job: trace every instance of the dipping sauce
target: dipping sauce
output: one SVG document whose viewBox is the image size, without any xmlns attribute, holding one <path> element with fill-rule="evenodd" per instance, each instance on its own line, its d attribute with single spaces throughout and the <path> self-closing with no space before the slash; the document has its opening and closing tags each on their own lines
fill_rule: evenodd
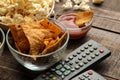
<svg viewBox="0 0 120 80">
<path fill-rule="evenodd" d="M 83 36 L 90 30 L 91 26 L 91 22 L 85 23 L 85 25 L 81 27 L 79 27 L 79 26 L 75 24 L 76 14 L 77 13 L 71 13 L 64 15 L 60 16 L 57 20 L 62 23 L 66 26 L 68 30 L 70 35 L 70 39 L 82 38 L 81 37 Z"/>
</svg>

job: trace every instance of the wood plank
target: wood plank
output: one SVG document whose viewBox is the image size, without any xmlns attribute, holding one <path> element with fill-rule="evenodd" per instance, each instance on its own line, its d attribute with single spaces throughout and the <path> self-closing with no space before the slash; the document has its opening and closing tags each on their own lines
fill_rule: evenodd
<svg viewBox="0 0 120 80">
<path fill-rule="evenodd" d="M 120 40 L 119 42 L 120 38 L 120 35 L 118 34 L 113 33 L 109 32 L 96 29 L 91 29 L 91 33 L 90 31 L 89 34 L 91 37 L 99 42 L 110 49 L 112 53 L 112 55 L 104 61 L 101 63 L 96 67 L 97 71 L 107 76 L 114 77 L 112 78 L 120 79 L 120 74 L 119 76 L 120 72 L 119 69 L 120 71 L 120 66 L 118 65 L 120 60 L 120 49 L 119 51 L 120 47 Z M 118 71 L 116 71 L 117 68 Z M 94 37 L 96 38 L 93 38 Z"/>
<path fill-rule="evenodd" d="M 98 16 L 94 16 L 93 22 L 92 26 L 93 24 L 93 27 L 99 28 L 111 31 L 117 33 L 119 33 L 120 35 L 120 21 L 114 20 L 111 19 Z"/>
<path fill-rule="evenodd" d="M 15 59 L 9 51 L 7 47 L 5 46 L 4 52 L 3 53 L 1 57 L 0 55 L 0 66 L 5 66 L 11 69 L 19 70 L 19 69 L 21 66 Z"/>
<path fill-rule="evenodd" d="M 94 28 L 92 28 L 86 36 L 80 39 L 74 40 L 70 40 L 68 46 L 68 47 L 65 53 L 69 53 L 78 47 L 82 45 L 82 44 L 90 39 L 96 40 L 98 42 L 109 48 L 112 52 L 112 55 L 104 61 L 98 65 L 96 65 L 98 66 L 94 69 L 101 74 L 102 74 L 109 77 L 110 78 L 112 79 L 110 80 L 119 79 L 120 79 L 120 75 L 119 77 L 120 71 L 119 73 L 120 67 L 119 68 L 120 64 L 119 66 L 120 60 L 120 53 L 119 55 L 120 49 L 119 51 L 120 47 L 120 35 L 118 34 L 113 33 L 101 30 Z M 11 55 L 11 59 L 9 56 L 6 55 L 10 55 L 6 53 L 4 54 L 3 54 L 2 58 L 0 58 L 1 59 L 0 64 L 2 66 L 4 66 L 0 68 L 1 73 L 2 71 L 1 75 L 6 74 L 10 76 L 11 75 L 13 74 L 11 73 L 17 73 L 13 75 L 15 76 L 14 77 L 18 75 L 18 74 L 23 75 L 28 74 L 28 72 L 24 70 L 26 68 L 21 69 L 22 67 L 23 66 L 19 66 L 21 65 L 17 63 Z M 31 77 L 31 75 L 27 75 L 30 77 Z M 7 61 L 7 63 L 3 63 L 5 62 Z M 9 80 L 11 79 L 6 78 Z M 5 73 L 3 72 L 6 71 Z M 8 71 L 9 73 L 6 72 Z"/>
<path fill-rule="evenodd" d="M 105 1 L 102 5 L 98 6 L 96 6 L 91 3 L 90 4 L 92 10 L 94 10 L 95 14 L 94 18 L 93 25 L 94 26 L 98 28 L 100 28 L 108 30 L 115 32 L 120 33 L 120 26 L 119 28 L 120 24 L 120 8 L 117 7 L 119 7 L 118 3 L 119 5 L 120 0 L 105 0 Z"/>
<path fill-rule="evenodd" d="M 120 12 L 120 4 L 119 6 L 120 0 L 104 0 L 104 3 L 102 5 L 96 6 L 91 3 L 89 3 L 93 6 L 103 9 L 116 12 Z"/>
<path fill-rule="evenodd" d="M 3 68 L 0 67 L 0 80 L 31 80 L 29 77 L 19 73 L 17 73 L 13 71 Z"/>
</svg>

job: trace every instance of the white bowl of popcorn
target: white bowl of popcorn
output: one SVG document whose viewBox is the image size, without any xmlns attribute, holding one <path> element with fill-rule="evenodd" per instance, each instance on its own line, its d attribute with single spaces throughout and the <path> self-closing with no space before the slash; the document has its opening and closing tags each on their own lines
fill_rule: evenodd
<svg viewBox="0 0 120 80">
<path fill-rule="evenodd" d="M 44 17 L 47 17 L 51 15 L 53 11 L 55 2 L 54 0 L 6 0 L 8 1 L 4 0 L 0 0 L 0 7 L 1 5 L 0 10 L 0 26 L 4 31 L 8 30 L 8 27 L 7 27 L 9 23 L 19 24 L 22 20 L 23 21 L 25 16 L 31 17 L 36 19 L 40 20 Z"/>
</svg>

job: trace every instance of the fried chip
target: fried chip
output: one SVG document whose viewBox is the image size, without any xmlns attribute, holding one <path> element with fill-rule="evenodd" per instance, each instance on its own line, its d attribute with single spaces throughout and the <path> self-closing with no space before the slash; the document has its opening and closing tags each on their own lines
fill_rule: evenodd
<svg viewBox="0 0 120 80">
<path fill-rule="evenodd" d="M 94 13 L 93 11 L 86 11 L 84 12 L 78 12 L 76 16 L 75 24 L 79 26 L 80 27 L 84 26 L 85 24 L 86 23 L 90 21 L 93 17 Z"/>
<path fill-rule="evenodd" d="M 25 53 L 29 52 L 30 46 L 29 42 L 26 36 L 25 37 L 25 33 L 24 33 L 22 28 L 20 27 L 22 26 L 12 25 L 14 24 L 9 24 L 9 27 L 11 31 L 11 33 L 13 37 L 15 44 L 16 47 L 20 52 Z"/>
<path fill-rule="evenodd" d="M 56 25 L 52 22 L 50 21 L 46 18 L 45 18 L 41 21 L 41 25 L 44 26 L 45 29 L 48 29 L 53 30 L 54 34 L 54 38 L 55 38 L 61 33 L 61 29 Z"/>
<path fill-rule="evenodd" d="M 11 30 L 12 35 L 15 42 L 15 45 L 20 52 L 24 53 L 29 52 L 29 54 L 34 55 L 44 55 L 54 51 L 58 49 L 61 45 L 65 38 L 67 34 L 65 31 L 64 33 L 60 27 L 59 29 L 59 26 L 55 24 L 46 18 L 45 18 L 40 22 L 37 20 L 26 17 L 25 16 L 24 22 L 23 22 L 18 25 L 13 24 L 9 25 L 9 26 Z M 34 59 L 32 60 L 36 60 L 37 58 L 35 57 L 31 57 Z"/>
<path fill-rule="evenodd" d="M 62 42 L 65 38 L 66 34 L 67 35 L 66 31 L 65 33 L 62 34 L 64 35 L 60 36 L 62 37 L 57 40 L 59 41 L 55 41 L 57 42 L 45 48 L 43 52 L 39 54 L 43 54 L 41 55 L 48 53 L 49 53 L 56 50 L 61 46 Z"/>
<path fill-rule="evenodd" d="M 26 25 L 26 28 L 37 29 L 43 29 L 45 27 L 43 26 L 42 26 L 38 20 L 33 19 L 29 17 L 25 17 L 24 20 L 25 21 L 21 23 L 21 26 L 24 26 L 24 29 Z"/>
</svg>

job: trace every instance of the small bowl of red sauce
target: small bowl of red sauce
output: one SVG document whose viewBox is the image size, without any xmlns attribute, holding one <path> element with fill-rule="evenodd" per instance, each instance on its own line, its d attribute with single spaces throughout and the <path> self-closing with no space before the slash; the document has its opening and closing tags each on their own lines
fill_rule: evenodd
<svg viewBox="0 0 120 80">
<path fill-rule="evenodd" d="M 70 39 L 77 39 L 82 37 L 86 35 L 91 28 L 92 24 L 92 19 L 88 22 L 85 23 L 84 26 L 80 26 L 76 25 L 76 23 L 75 22 L 77 13 L 66 13 L 68 14 L 63 14 L 59 16 L 56 14 L 55 19 L 57 19 L 57 21 L 58 21 L 66 26 L 68 31 L 69 31 Z"/>
</svg>

